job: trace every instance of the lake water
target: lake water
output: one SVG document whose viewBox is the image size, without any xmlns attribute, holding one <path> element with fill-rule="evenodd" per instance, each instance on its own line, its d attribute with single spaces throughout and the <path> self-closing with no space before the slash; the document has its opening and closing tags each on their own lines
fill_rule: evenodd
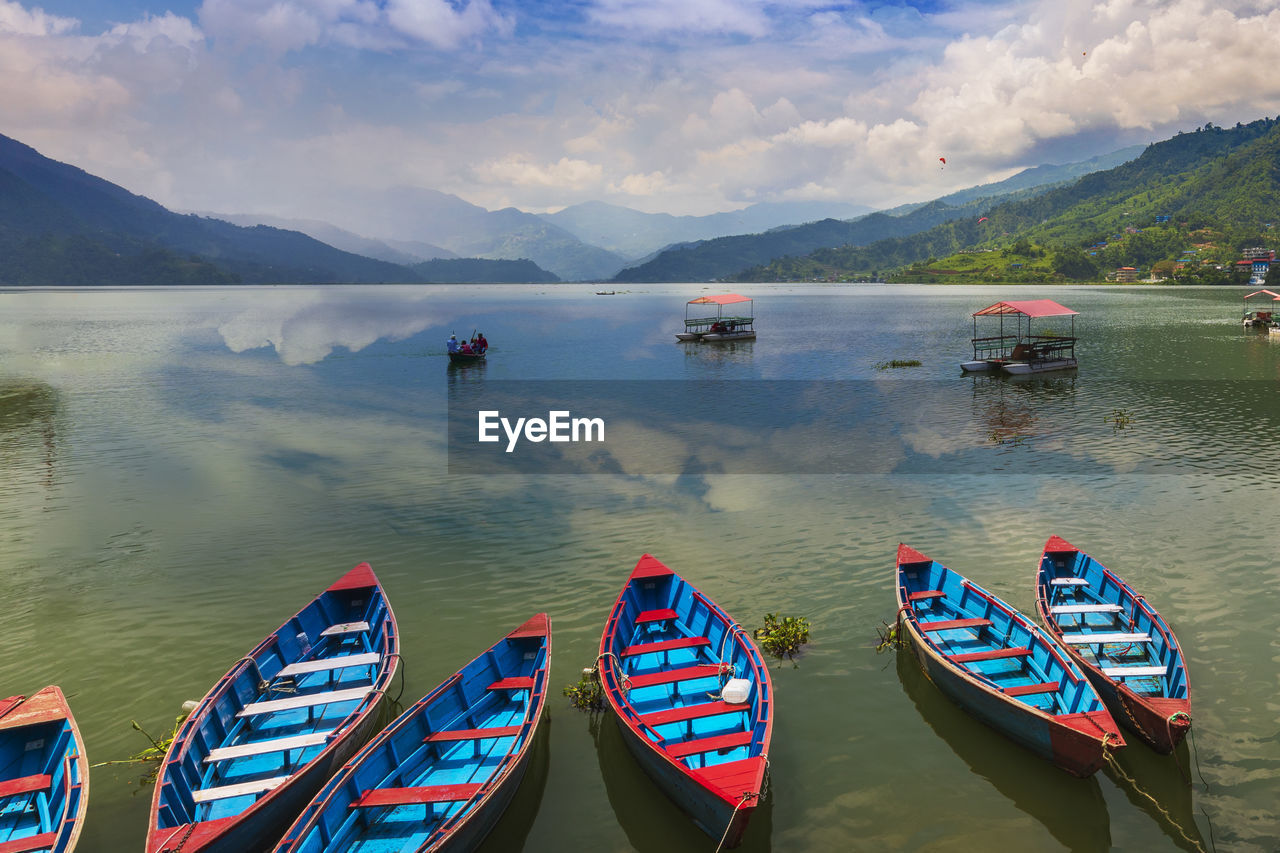
<svg viewBox="0 0 1280 853">
<path fill-rule="evenodd" d="M 372 563 L 401 622 L 406 700 L 413 701 L 536 610 L 549 611 L 555 632 L 550 727 L 519 797 L 485 850 L 706 851 L 715 847 L 635 766 L 612 720 L 575 712 L 558 693 L 592 663 L 605 616 L 637 558 L 651 551 L 752 629 L 770 612 L 809 618 L 813 640 L 797 663 L 777 666 L 771 797 L 752 819 L 743 850 L 1280 850 L 1280 487 L 1280 338 L 1239 328 L 1242 291 L 1227 289 L 751 285 L 760 339 L 725 347 L 675 344 L 686 300 L 715 290 L 706 285 L 644 286 L 609 297 L 565 285 L 277 288 L 0 293 L 0 590 L 7 605 L 0 696 L 59 683 L 71 699 L 93 762 L 124 759 L 148 745 L 131 720 L 156 735 L 263 636 L 356 562 Z M 1075 780 L 977 723 L 945 699 L 905 654 L 877 653 L 877 629 L 894 617 L 893 554 L 903 540 L 1031 613 L 1033 572 L 1048 535 L 1060 534 L 1136 585 L 1174 627 L 1188 660 L 1194 716 L 1193 741 L 1175 757 L 1156 756 L 1135 740 L 1117 759 L 1131 782 L 1112 769 Z M 652 424 L 613 424 L 609 475 L 550 465 L 536 473 L 453 474 L 445 421 L 451 395 L 534 380 L 567 389 L 640 389 L 663 415 Z M 1023 382 L 961 375 L 975 310 L 1000 299 L 1049 297 L 1078 310 L 1079 372 Z M 139 790 L 133 765 L 97 767 L 81 851 L 138 850 L 144 840 L 150 789 Z M 665 401 L 674 380 L 731 387 L 742 419 L 710 416 L 688 433 Z M 493 345 L 485 367 L 451 369 L 443 342 L 481 329 Z M 921 367 L 877 370 L 888 359 L 920 359 Z"/>
</svg>

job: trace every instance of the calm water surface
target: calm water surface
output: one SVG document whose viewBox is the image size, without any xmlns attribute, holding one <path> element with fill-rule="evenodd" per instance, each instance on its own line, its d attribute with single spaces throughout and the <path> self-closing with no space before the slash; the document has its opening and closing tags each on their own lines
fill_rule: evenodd
<svg viewBox="0 0 1280 853">
<path fill-rule="evenodd" d="M 898 286 L 754 286 L 760 340 L 721 348 L 673 343 L 685 303 L 708 286 L 648 286 L 605 298 L 571 286 L 236 288 L 199 291 L 5 292 L 0 299 L 0 589 L 7 604 L 0 696 L 59 683 L 71 699 L 94 763 L 127 758 L 147 745 L 130 721 L 160 734 L 244 652 L 357 561 L 372 562 L 400 619 L 406 670 L 404 699 L 414 700 L 536 610 L 550 612 L 556 633 L 551 725 L 517 800 L 485 850 L 709 851 L 715 847 L 634 765 L 612 721 L 574 712 L 557 693 L 593 661 L 604 616 L 641 553 L 656 554 L 752 628 L 770 611 L 810 618 L 814 640 L 799 662 L 777 668 L 771 797 L 753 819 L 743 850 L 1244 850 L 1280 850 L 1280 563 L 1277 558 L 1280 341 L 1237 326 L 1243 291 L 1146 288 L 1005 288 Z M 877 628 L 893 617 L 892 568 L 897 542 L 906 541 L 1030 612 L 1033 574 L 1044 540 L 1055 532 L 1092 554 L 1143 591 L 1179 634 L 1193 687 L 1194 743 L 1171 759 L 1135 744 L 1119 754 L 1121 768 L 1074 780 L 974 721 L 941 696 L 906 655 L 876 654 Z M 840 448 L 779 440 L 779 453 L 833 453 L 833 475 L 777 474 L 448 475 L 444 417 L 450 386 L 514 379 L 841 380 L 835 387 L 875 390 Z M 1051 297 L 1080 311 L 1079 374 L 1022 382 L 961 376 L 974 311 L 998 299 Z M 138 850 L 143 842 L 150 795 L 134 766 L 97 767 L 82 851 Z M 479 327 L 494 346 L 484 368 L 450 369 L 443 341 Z M 879 361 L 920 359 L 920 368 L 877 371 Z"/>
</svg>

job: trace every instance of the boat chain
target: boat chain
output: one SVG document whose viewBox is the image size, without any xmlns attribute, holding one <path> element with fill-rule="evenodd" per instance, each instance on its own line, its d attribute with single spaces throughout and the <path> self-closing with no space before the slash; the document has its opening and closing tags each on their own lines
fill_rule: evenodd
<svg viewBox="0 0 1280 853">
<path fill-rule="evenodd" d="M 1102 743 L 1102 751 L 1104 759 L 1110 764 L 1112 768 L 1135 792 L 1151 802 L 1159 812 L 1179 833 L 1182 837 L 1201 853 L 1209 853 L 1202 841 L 1189 835 L 1180 823 L 1150 794 L 1141 788 L 1135 779 L 1125 772 L 1114 755 L 1114 751 L 1109 742 L 1112 735 L 1108 732 L 1103 734 Z"/>
</svg>

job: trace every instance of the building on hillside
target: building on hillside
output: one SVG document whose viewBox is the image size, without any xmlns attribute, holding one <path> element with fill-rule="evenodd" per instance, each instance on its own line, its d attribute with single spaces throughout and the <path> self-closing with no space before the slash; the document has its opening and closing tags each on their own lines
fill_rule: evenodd
<svg viewBox="0 0 1280 853">
<path fill-rule="evenodd" d="M 1242 250 L 1242 258 L 1248 260 L 1265 259 L 1269 261 L 1274 260 L 1276 254 L 1275 250 L 1262 247 L 1253 247 Z"/>
<path fill-rule="evenodd" d="M 1137 268 L 1131 267 L 1119 267 L 1112 274 L 1108 276 L 1108 280 L 1119 282 L 1133 282 L 1137 281 L 1139 272 Z"/>
</svg>

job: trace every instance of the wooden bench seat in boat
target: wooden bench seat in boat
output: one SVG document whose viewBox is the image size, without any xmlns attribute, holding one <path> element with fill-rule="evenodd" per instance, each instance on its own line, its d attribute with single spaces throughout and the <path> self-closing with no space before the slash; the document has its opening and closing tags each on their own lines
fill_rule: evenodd
<svg viewBox="0 0 1280 853">
<path fill-rule="evenodd" d="M 752 740 L 752 732 L 744 731 L 668 744 L 665 748 L 666 753 L 673 758 L 682 758 L 691 755 L 728 749 L 749 745 Z"/>
<path fill-rule="evenodd" d="M 959 628 L 982 627 L 993 625 L 991 620 L 983 618 L 962 618 L 964 619 L 945 620 L 926 622 L 919 622 L 920 628 L 926 632 L 934 632 Z"/>
<path fill-rule="evenodd" d="M 39 791 L 49 790 L 52 785 L 52 776 L 47 774 L 37 774 L 0 782 L 0 798 L 6 798 Z"/>
<path fill-rule="evenodd" d="M 913 592 L 908 594 L 908 601 L 913 602 L 941 597 L 945 597 L 946 593 L 940 590 L 928 590 Z"/>
<path fill-rule="evenodd" d="M 635 619 L 635 625 L 643 624 L 674 619 L 678 616 L 677 612 L 672 609 L 659 609 L 640 612 Z"/>
<path fill-rule="evenodd" d="M 1098 604 L 1080 604 L 1056 605 L 1049 608 L 1051 613 L 1057 615 L 1063 615 L 1093 613 L 1122 613 L 1124 609 L 1121 605 L 1108 603 L 1100 603 Z"/>
<path fill-rule="evenodd" d="M 1046 682 L 1044 683 L 1017 685 L 999 688 L 1005 695 L 1012 696 L 1019 696 L 1055 692 L 1059 689 L 1059 682 Z"/>
<path fill-rule="evenodd" d="M 0 843 L 0 853 L 31 853 L 35 851 L 46 850 L 52 848 L 58 840 L 58 832 L 48 832 Z"/>
<path fill-rule="evenodd" d="M 364 654 L 338 656 L 296 663 L 285 666 L 277 673 L 277 677 L 288 677 L 305 674 L 362 666 L 370 666 L 377 665 L 381 659 L 381 655 L 376 652 Z"/>
<path fill-rule="evenodd" d="M 1166 666 L 1160 665 L 1158 666 L 1128 666 L 1102 667 L 1102 672 L 1109 677 L 1113 678 L 1128 677 L 1139 677 L 1162 676 L 1168 671 Z"/>
<path fill-rule="evenodd" d="M 710 702 L 693 705 L 682 706 L 639 715 L 640 721 L 650 726 L 656 726 L 676 722 L 681 722 L 705 717 L 731 713 L 741 713 L 750 711 L 750 705 L 731 705 L 721 700 L 716 700 Z"/>
<path fill-rule="evenodd" d="M 422 742 L 431 743 L 511 737 L 519 735 L 522 727 L 517 725 L 513 726 L 471 729 L 443 730 L 429 734 Z"/>
<path fill-rule="evenodd" d="M 200 789 L 192 791 L 192 800 L 198 804 L 228 798 L 260 793 L 272 790 L 284 783 L 291 777 L 287 775 L 211 788 Z"/>
<path fill-rule="evenodd" d="M 639 644 L 626 647 L 622 653 L 622 657 L 634 656 L 644 654 L 710 645 L 710 641 L 707 637 L 696 636 Z"/>
<path fill-rule="evenodd" d="M 652 673 L 628 676 L 628 681 L 632 688 L 646 687 L 661 684 L 679 682 L 701 678 L 718 676 L 722 670 L 721 666 L 717 664 L 704 664 Z"/>
<path fill-rule="evenodd" d="M 1072 577 L 1065 577 L 1061 578 L 1054 578 L 1049 583 L 1054 586 L 1088 586 L 1089 582 L 1085 579 Z"/>
<path fill-rule="evenodd" d="M 371 685 L 356 688 L 293 696 L 281 699 L 268 700 L 247 704 L 236 716 L 240 718 L 255 715 L 362 699 L 372 691 Z"/>
<path fill-rule="evenodd" d="M 349 633 L 362 633 L 368 631 L 371 625 L 366 621 L 356 621 L 358 622 L 339 623 L 331 626 L 321 631 L 320 636 L 323 637 L 339 635 Z"/>
<path fill-rule="evenodd" d="M 351 803 L 350 808 L 388 807 L 463 801 L 469 800 L 481 789 L 482 785 L 473 783 L 464 784 L 372 789 L 364 791 L 360 797 Z"/>
<path fill-rule="evenodd" d="M 952 662 L 961 663 L 1028 656 L 1032 652 L 1027 648 L 1001 648 L 958 654 L 948 656 Z"/>
<path fill-rule="evenodd" d="M 1151 642 L 1151 635 L 1144 633 L 1126 633 L 1122 632 L 1106 633 L 1101 632 L 1091 633 L 1077 633 L 1073 632 L 1063 634 L 1063 641 L 1073 645 L 1122 643 Z"/>
<path fill-rule="evenodd" d="M 306 748 L 324 744 L 328 738 L 329 732 L 317 732 L 301 735 L 257 741 L 226 747 L 212 748 L 204 759 L 204 763 L 210 763 L 238 758 Z"/>
<path fill-rule="evenodd" d="M 490 684 L 486 689 L 490 691 L 507 690 L 531 690 L 534 685 L 534 678 L 526 676 L 524 677 L 509 677 L 501 679 Z"/>
</svg>

